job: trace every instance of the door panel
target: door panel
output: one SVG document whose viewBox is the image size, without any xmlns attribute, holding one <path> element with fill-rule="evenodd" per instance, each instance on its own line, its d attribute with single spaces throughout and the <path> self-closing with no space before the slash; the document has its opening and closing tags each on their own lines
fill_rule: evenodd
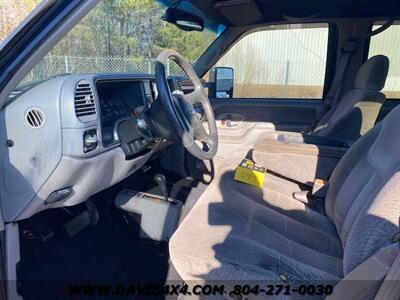
<svg viewBox="0 0 400 300">
<path fill-rule="evenodd" d="M 315 118 L 318 108 L 322 105 L 322 101 L 317 100 L 269 99 L 225 99 L 218 98 L 214 99 L 210 99 L 217 120 L 224 119 L 229 115 L 234 119 L 240 116 L 242 121 L 240 126 L 232 126 L 231 130 L 235 130 L 247 123 L 270 123 L 273 129 L 287 131 L 300 131 L 306 128 L 312 124 Z M 224 126 L 228 129 L 229 126 Z"/>
<path fill-rule="evenodd" d="M 252 148 L 259 135 L 266 131 L 271 131 L 275 130 L 284 131 L 300 131 L 305 129 L 313 123 L 317 111 L 322 104 L 321 100 L 280 99 L 249 99 L 215 98 L 210 100 L 217 122 L 219 134 L 219 150 L 216 158 L 223 159 L 230 156 L 234 152 L 242 151 L 244 155 Z"/>
</svg>

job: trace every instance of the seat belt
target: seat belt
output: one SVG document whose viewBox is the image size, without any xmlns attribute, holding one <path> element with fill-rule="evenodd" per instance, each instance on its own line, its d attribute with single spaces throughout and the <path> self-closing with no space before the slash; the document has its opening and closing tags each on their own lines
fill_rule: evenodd
<svg viewBox="0 0 400 300">
<path fill-rule="evenodd" d="M 346 276 L 334 287 L 333 294 L 329 295 L 326 299 L 332 300 L 363 299 L 377 299 L 399 300 L 399 293 L 400 277 L 395 277 L 400 275 L 399 264 L 400 266 L 400 234 L 398 232 L 390 242 L 381 248 L 373 255 L 363 262 Z M 385 285 L 383 283 L 387 281 Z M 391 274 L 389 278 L 389 273 Z"/>
<path fill-rule="evenodd" d="M 377 300 L 385 299 L 386 300 L 398 300 L 400 297 L 400 250 L 399 248 L 399 252 L 396 257 L 382 283 L 375 298 Z M 398 246 L 400 247 L 400 233 L 395 236 L 397 240 Z"/>
<path fill-rule="evenodd" d="M 308 133 L 312 132 L 319 122 L 325 115 L 332 108 L 338 103 L 342 86 L 344 76 L 353 55 L 357 51 L 358 45 L 358 41 L 354 38 L 346 41 L 342 49 L 342 56 L 338 68 L 331 85 L 323 104 L 321 108 L 318 112 L 315 120 L 313 123 L 305 132 Z"/>
</svg>

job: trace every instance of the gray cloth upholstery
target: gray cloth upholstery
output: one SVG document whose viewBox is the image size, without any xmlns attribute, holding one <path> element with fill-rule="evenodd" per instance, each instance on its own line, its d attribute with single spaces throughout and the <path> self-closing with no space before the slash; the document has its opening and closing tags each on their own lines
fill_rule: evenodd
<svg viewBox="0 0 400 300">
<path fill-rule="evenodd" d="M 265 189 L 261 190 L 232 180 L 234 166 L 222 168 L 222 175 L 214 180 L 172 237 L 170 244 L 170 253 L 173 264 L 183 279 L 187 281 L 193 280 L 206 282 L 214 280 L 270 280 L 281 282 L 280 276 L 292 277 L 298 280 L 339 280 L 342 276 L 342 247 L 334 227 L 326 217 L 306 207 L 303 203 L 286 196 L 277 197 Z"/>
<path fill-rule="evenodd" d="M 309 134 L 315 136 L 324 137 L 347 142 L 348 144 L 352 144 L 374 126 L 381 107 L 385 100 L 385 95 L 379 91 L 384 87 L 388 72 L 389 62 L 387 56 L 379 55 L 371 58 L 364 63 L 357 74 L 355 81 L 354 88 L 346 93 L 338 103 L 325 114 Z M 282 140 L 279 136 L 294 135 L 298 137 L 299 133 L 282 132 L 276 133 L 271 133 L 267 132 L 259 137 L 254 149 L 253 156 L 255 161 L 272 171 L 303 183 L 312 182 L 316 178 L 329 178 L 332 168 L 338 161 L 326 160 L 326 163 L 316 155 L 305 155 L 294 157 L 290 157 L 283 152 L 279 157 L 276 153 L 273 154 L 263 148 L 262 145 Z"/>
<path fill-rule="evenodd" d="M 335 286 L 333 294 L 326 298 L 330 300 L 339 299 L 343 300 L 360 299 L 374 299 L 375 295 L 377 295 L 378 289 L 382 289 L 381 282 L 384 280 L 387 273 L 399 252 L 398 248 L 399 246 L 395 244 L 392 244 L 385 247 L 370 257 L 356 268 L 345 276 L 346 277 Z M 377 299 L 387 299 L 383 297 L 376 298 Z"/>
<path fill-rule="evenodd" d="M 389 59 L 383 55 L 377 55 L 369 59 L 365 62 L 357 73 L 354 83 L 354 88 L 346 93 L 338 103 L 327 112 L 317 124 L 310 134 L 325 136 L 350 141 L 355 141 L 373 127 L 378 115 L 381 106 L 385 100 L 385 95 L 380 92 L 383 88 L 387 78 L 389 67 Z"/>
<path fill-rule="evenodd" d="M 260 139 L 255 145 L 250 157 L 256 162 L 268 168 L 268 170 L 273 171 L 283 176 L 297 181 L 306 184 L 312 185 L 316 178 L 328 180 L 333 170 L 347 149 L 322 145 L 309 144 L 300 142 L 289 142 L 272 139 Z"/>
<path fill-rule="evenodd" d="M 387 118 L 354 144 L 335 169 L 330 180 L 325 202 L 326 216 L 312 210 L 302 203 L 283 193 L 266 187 L 258 188 L 233 181 L 233 171 L 239 159 L 235 158 L 223 168 L 198 201 L 192 210 L 174 234 L 169 245 L 172 262 L 183 279 L 187 281 L 194 280 L 202 282 L 213 280 L 223 281 L 234 280 L 263 280 L 269 282 L 291 283 L 324 281 L 339 282 L 344 278 L 351 278 L 351 272 L 357 269 L 357 277 L 361 278 L 375 280 L 374 274 L 365 274 L 362 264 L 388 244 L 399 231 L 400 205 L 400 105 L 390 113 Z M 384 257 L 378 256 L 384 262 Z"/>
<path fill-rule="evenodd" d="M 388 237 L 383 238 L 385 232 L 392 236 L 399 230 L 398 226 L 400 210 L 400 176 L 399 172 L 400 164 L 400 140 L 399 136 L 400 128 L 400 107 L 396 107 L 384 120 L 357 142 L 338 164 L 334 171 L 330 180 L 330 185 L 326 195 L 326 214 L 334 222 L 342 242 L 343 246 L 348 246 L 344 253 L 344 269 L 345 273 L 349 272 L 361 261 L 372 255 L 374 251 L 388 241 Z"/>
<path fill-rule="evenodd" d="M 382 55 L 377 55 L 368 59 L 362 66 L 358 72 L 355 81 L 354 85 L 355 89 L 380 91 L 384 88 L 389 67 L 389 60 L 386 56 Z"/>
<path fill-rule="evenodd" d="M 373 127 L 377 118 L 381 107 L 385 100 L 385 95 L 378 91 L 353 89 L 344 95 L 341 101 L 324 116 L 319 122 L 311 134 L 313 135 L 329 137 L 345 141 L 351 143 L 355 141 Z"/>
</svg>

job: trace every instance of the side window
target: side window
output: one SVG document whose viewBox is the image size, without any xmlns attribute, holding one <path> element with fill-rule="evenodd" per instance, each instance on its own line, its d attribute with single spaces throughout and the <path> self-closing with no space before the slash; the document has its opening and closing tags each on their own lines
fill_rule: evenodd
<svg viewBox="0 0 400 300">
<path fill-rule="evenodd" d="M 387 99 L 400 99 L 400 54 L 399 50 L 400 40 L 400 22 L 397 22 L 383 32 L 375 36 L 371 37 L 369 52 L 369 57 L 380 54 L 386 55 L 390 61 L 390 66 L 388 75 L 385 86 L 383 91 Z M 375 29 L 382 25 L 377 24 L 372 28 Z"/>
<path fill-rule="evenodd" d="M 329 29 L 328 24 L 298 24 L 292 25 L 268 26 L 247 35 L 235 44 L 220 60 L 215 67 L 225 67 L 232 68 L 234 72 L 233 81 L 233 98 L 283 98 L 306 99 L 321 99 L 323 95 L 328 47 Z M 216 92 L 215 97 L 223 97 L 224 93 Z M 211 76 L 218 72 L 210 72 Z M 210 78 L 211 83 L 216 79 Z"/>
</svg>

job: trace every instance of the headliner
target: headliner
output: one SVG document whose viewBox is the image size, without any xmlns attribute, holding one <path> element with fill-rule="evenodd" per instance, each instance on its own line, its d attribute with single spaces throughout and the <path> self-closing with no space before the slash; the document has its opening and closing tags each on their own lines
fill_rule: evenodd
<svg viewBox="0 0 400 300">
<path fill-rule="evenodd" d="M 381 0 L 378 2 L 374 0 L 274 0 L 187 0 L 199 9 L 210 19 L 217 23 L 227 26 L 235 26 L 246 25 L 269 22 L 277 22 L 285 20 L 285 15 L 294 18 L 331 19 L 340 18 L 355 18 L 378 17 L 391 17 L 395 18 L 400 16 L 400 6 L 397 0 Z M 225 6 L 224 4 L 234 4 Z"/>
</svg>

